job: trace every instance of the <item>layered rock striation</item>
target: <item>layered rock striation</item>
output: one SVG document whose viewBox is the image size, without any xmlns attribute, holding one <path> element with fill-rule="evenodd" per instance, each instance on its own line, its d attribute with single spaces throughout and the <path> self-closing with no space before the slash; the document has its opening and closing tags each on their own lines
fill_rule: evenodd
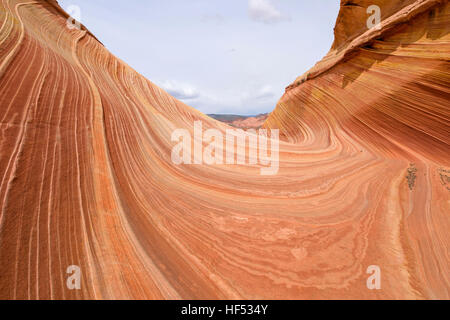
<svg viewBox="0 0 450 320">
<path fill-rule="evenodd" d="M 291 85 L 263 126 L 281 131 L 279 174 L 261 177 L 258 165 L 175 165 L 171 158 L 171 134 L 179 127 L 194 132 L 194 121 L 202 121 L 204 129 L 215 128 L 222 132 L 230 128 L 179 102 L 110 53 L 85 27 L 68 29 L 67 15 L 55 1 L 0 0 L 0 299 L 425 299 L 450 299 L 450 216 L 449 97 L 450 77 L 450 6 L 448 1 L 371 1 L 381 7 L 383 20 L 380 30 L 364 30 L 366 1 L 343 1 L 337 24 L 335 41 L 329 55 L 306 75 Z M 77 265 L 82 273 L 80 291 L 67 288 L 67 267 Z M 368 290 L 368 267 L 377 265 L 381 271 L 381 290 Z"/>
</svg>

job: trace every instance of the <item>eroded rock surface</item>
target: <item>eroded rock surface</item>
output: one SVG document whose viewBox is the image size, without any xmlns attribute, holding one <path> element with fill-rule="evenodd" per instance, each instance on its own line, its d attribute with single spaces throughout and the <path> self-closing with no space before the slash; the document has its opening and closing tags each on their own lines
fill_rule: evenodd
<svg viewBox="0 0 450 320">
<path fill-rule="evenodd" d="M 258 166 L 175 166 L 171 160 L 171 134 L 176 127 L 193 131 L 194 120 L 202 120 L 204 127 L 226 131 L 227 127 L 176 100 L 108 52 L 86 29 L 67 29 L 67 16 L 54 1 L 0 0 L 0 298 L 11 299 L 199 299 L 243 298 L 248 299 L 449 299 L 450 194 L 448 187 L 449 158 L 450 8 L 448 1 L 387 1 L 372 1 L 384 9 L 382 30 L 367 34 L 360 28 L 368 1 L 353 1 L 357 7 L 344 0 L 338 20 L 335 43 L 329 56 L 315 67 L 306 81 L 288 89 L 264 127 L 281 129 L 283 140 L 280 146 L 280 170 L 277 176 L 261 176 Z M 67 290 L 67 266 L 78 265 L 82 272 L 81 290 Z M 382 290 L 368 290 L 366 268 L 379 265 L 382 273 Z M 412 162 L 416 170 L 413 189 L 405 178 Z"/>
</svg>

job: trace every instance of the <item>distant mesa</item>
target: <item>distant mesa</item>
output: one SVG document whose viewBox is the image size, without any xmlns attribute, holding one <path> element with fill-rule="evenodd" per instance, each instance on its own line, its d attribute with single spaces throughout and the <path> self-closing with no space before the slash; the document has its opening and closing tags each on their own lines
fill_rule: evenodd
<svg viewBox="0 0 450 320">
<path fill-rule="evenodd" d="M 264 123 L 267 119 L 269 115 L 268 113 L 258 114 L 260 115 L 246 116 L 239 115 L 219 114 L 208 114 L 208 116 L 219 121 L 226 123 L 234 127 L 244 129 L 257 129 L 261 128 Z"/>
</svg>

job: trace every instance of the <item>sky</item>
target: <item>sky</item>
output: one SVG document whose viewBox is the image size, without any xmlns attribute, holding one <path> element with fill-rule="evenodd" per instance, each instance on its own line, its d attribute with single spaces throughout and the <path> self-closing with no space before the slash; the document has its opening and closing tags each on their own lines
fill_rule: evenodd
<svg viewBox="0 0 450 320">
<path fill-rule="evenodd" d="M 145 0 L 59 0 L 60 5 L 69 13 L 80 20 L 111 52 L 153 82 L 187 104 L 205 113 L 253 115 L 272 111 L 283 94 L 286 87 L 311 67 L 327 53 L 333 42 L 333 30 L 339 9 L 340 0 Z"/>
</svg>

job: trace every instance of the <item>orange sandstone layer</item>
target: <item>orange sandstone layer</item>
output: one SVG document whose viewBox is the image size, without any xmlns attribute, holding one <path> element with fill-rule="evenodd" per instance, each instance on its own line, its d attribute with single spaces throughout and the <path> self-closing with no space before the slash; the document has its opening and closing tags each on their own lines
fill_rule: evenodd
<svg viewBox="0 0 450 320">
<path fill-rule="evenodd" d="M 194 120 L 202 120 L 204 128 L 229 128 L 176 100 L 112 55 L 85 29 L 67 29 L 66 16 L 54 1 L 0 0 L 0 299 L 238 299 L 400 299 L 449 299 L 450 192 L 449 129 L 449 27 L 450 9 L 447 0 L 416 13 L 413 18 L 399 22 L 380 38 L 351 49 L 351 54 L 330 63 L 312 78 L 286 92 L 264 126 L 280 129 L 284 140 L 280 145 L 280 169 L 277 176 L 260 176 L 259 166 L 176 166 L 171 162 L 172 130 L 183 127 L 192 132 Z M 366 269 L 372 265 L 382 268 L 382 290 L 368 290 Z M 79 265 L 82 272 L 81 290 L 67 289 L 67 266 Z M 337 35 L 334 50 L 346 51 L 345 38 L 358 37 L 358 25 L 350 35 Z M 379 1 L 380 8 L 389 7 L 393 17 L 405 7 L 388 5 L 389 1 Z M 424 1 L 404 1 L 405 5 L 423 5 Z M 344 21 L 352 16 L 341 12 Z"/>
</svg>

